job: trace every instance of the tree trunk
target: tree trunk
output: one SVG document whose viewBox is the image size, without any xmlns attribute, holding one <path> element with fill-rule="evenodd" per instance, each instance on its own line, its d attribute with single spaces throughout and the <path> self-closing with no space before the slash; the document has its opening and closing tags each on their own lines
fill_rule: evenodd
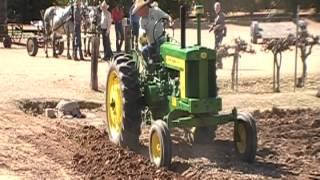
<svg viewBox="0 0 320 180">
<path fill-rule="evenodd" d="M 302 68 L 302 73 L 300 78 L 298 78 L 297 87 L 300 88 L 304 87 L 305 85 L 305 83 L 307 75 L 307 58 L 311 53 L 312 46 L 311 48 L 310 46 L 310 50 L 307 54 L 307 50 L 306 46 L 301 46 L 303 47 L 300 47 L 301 54 Z"/>
<path fill-rule="evenodd" d="M 280 52 L 274 52 L 274 58 L 273 79 L 273 91 L 276 92 L 280 92 L 280 73 L 282 57 L 282 53 Z M 278 56 L 279 53 L 279 58 Z"/>
<path fill-rule="evenodd" d="M 234 90 L 235 88 L 234 89 L 235 85 L 235 76 L 236 62 L 236 55 L 234 55 L 232 68 L 231 75 L 231 89 Z"/>
<path fill-rule="evenodd" d="M 273 91 L 275 92 L 276 91 L 275 89 L 276 77 L 275 79 L 276 75 L 276 69 L 275 71 L 276 67 L 276 63 L 277 55 L 275 52 L 274 54 L 273 69 Z"/>
<path fill-rule="evenodd" d="M 238 65 L 239 59 L 239 52 L 236 51 L 233 57 L 233 63 L 231 75 L 231 86 L 232 90 L 234 90 L 238 91 L 238 71 L 239 63 Z"/>
</svg>

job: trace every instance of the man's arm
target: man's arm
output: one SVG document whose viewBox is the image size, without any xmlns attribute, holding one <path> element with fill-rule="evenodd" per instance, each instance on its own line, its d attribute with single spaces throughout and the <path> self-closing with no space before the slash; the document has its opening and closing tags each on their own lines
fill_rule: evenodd
<svg viewBox="0 0 320 180">
<path fill-rule="evenodd" d="M 167 18 L 171 24 L 172 20 L 172 17 L 170 15 L 163 11 L 159 8 L 155 9 L 158 11 L 156 11 L 157 13 L 157 17 L 159 17 L 159 19 L 162 18 Z"/>
<path fill-rule="evenodd" d="M 223 31 L 225 27 L 225 18 L 223 14 L 224 13 L 221 13 L 218 18 L 216 26 L 214 27 L 214 31 Z"/>
<path fill-rule="evenodd" d="M 209 33 L 214 29 L 215 25 L 214 23 L 210 26 L 209 31 Z"/>
<path fill-rule="evenodd" d="M 219 18 L 215 20 L 215 24 L 214 22 L 209 29 L 209 32 L 214 31 L 214 32 L 217 31 L 223 31 L 225 27 L 225 18 L 223 14 L 222 13 L 217 17 Z"/>
</svg>

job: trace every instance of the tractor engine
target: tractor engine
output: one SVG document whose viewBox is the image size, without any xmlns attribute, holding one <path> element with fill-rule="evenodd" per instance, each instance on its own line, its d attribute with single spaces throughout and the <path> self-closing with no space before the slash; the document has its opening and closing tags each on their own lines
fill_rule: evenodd
<svg viewBox="0 0 320 180">
<path fill-rule="evenodd" d="M 160 48 L 160 63 L 151 65 L 152 67 L 148 75 L 143 92 L 146 105 L 152 113 L 151 119 L 163 118 L 170 111 L 178 109 L 192 114 L 211 113 L 216 114 L 221 110 L 222 106 L 221 98 L 217 97 L 216 68 L 216 55 L 215 50 L 210 49 L 201 46 L 200 25 L 200 19 L 198 19 L 198 44 L 192 46 L 186 47 L 185 29 L 185 11 L 181 10 L 181 44 L 177 44 L 169 41 L 162 44 Z"/>
</svg>

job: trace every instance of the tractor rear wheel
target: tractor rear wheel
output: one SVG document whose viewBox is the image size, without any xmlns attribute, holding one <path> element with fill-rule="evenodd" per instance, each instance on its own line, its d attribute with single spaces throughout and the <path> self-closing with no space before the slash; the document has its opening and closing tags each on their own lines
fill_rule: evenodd
<svg viewBox="0 0 320 180">
<path fill-rule="evenodd" d="M 164 121 L 160 120 L 156 120 L 158 121 L 153 122 L 151 128 L 149 138 L 149 154 L 151 162 L 153 163 L 158 167 L 169 167 L 171 163 L 172 153 L 172 145 L 170 133 L 167 125 Z"/>
<path fill-rule="evenodd" d="M 107 73 L 106 92 L 105 91 L 106 99 L 106 127 L 110 141 L 114 143 L 125 147 L 134 148 L 139 144 L 139 140 L 141 120 L 141 112 L 139 102 L 141 94 L 140 91 L 138 77 L 138 72 L 135 66 L 135 62 L 131 60 L 129 56 L 119 56 L 116 58 L 109 62 Z"/>
<path fill-rule="evenodd" d="M 257 137 L 256 124 L 254 119 L 251 114 L 247 113 L 239 113 L 238 116 L 236 124 L 235 122 L 234 131 L 234 142 L 237 153 L 242 160 L 249 162 L 254 162 L 255 160 L 257 144 Z"/>
<path fill-rule="evenodd" d="M 29 37 L 31 38 L 28 38 L 26 46 L 27 47 L 27 51 L 30 56 L 36 56 L 38 51 L 38 43 L 37 38 L 33 37 Z"/>
<path fill-rule="evenodd" d="M 191 139 L 189 140 L 191 143 L 198 144 L 208 144 L 212 142 L 212 141 L 215 137 L 215 130 L 217 129 L 216 125 L 215 127 L 196 127 L 191 130 L 192 134 L 191 135 Z"/>
</svg>

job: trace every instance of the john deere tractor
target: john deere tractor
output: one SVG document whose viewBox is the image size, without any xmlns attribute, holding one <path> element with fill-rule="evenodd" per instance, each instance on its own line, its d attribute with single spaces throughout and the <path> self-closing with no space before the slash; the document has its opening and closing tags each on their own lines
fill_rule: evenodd
<svg viewBox="0 0 320 180">
<path fill-rule="evenodd" d="M 150 125 L 149 144 L 150 161 L 159 167 L 163 166 L 167 167 L 171 165 L 172 151 L 172 145 L 170 132 L 170 128 L 180 128 L 189 129 L 190 134 L 189 139 L 192 143 L 205 143 L 210 142 L 214 138 L 217 125 L 225 124 L 230 122 L 234 122 L 234 142 L 236 151 L 241 159 L 250 162 L 255 160 L 257 141 L 257 135 L 255 121 L 251 115 L 247 113 L 238 113 L 236 107 L 229 113 L 225 114 L 219 113 L 222 109 L 222 100 L 218 95 L 217 91 L 216 72 L 216 51 L 202 46 L 201 45 L 201 31 L 200 18 L 204 11 L 201 5 L 196 5 L 197 25 L 197 31 L 198 41 L 196 45 L 192 46 L 186 46 L 186 26 L 186 11 L 184 6 L 181 6 L 180 12 L 181 28 L 181 42 L 177 43 L 163 33 L 166 40 L 160 47 L 160 52 L 151 54 L 149 60 L 143 59 L 138 50 L 132 50 L 127 54 L 120 54 L 114 57 L 109 64 L 107 72 L 106 93 L 106 127 L 109 138 L 112 142 L 125 147 L 133 148 L 139 144 L 139 138 L 142 124 Z M 159 23 L 163 23 L 163 20 L 156 22 L 155 27 Z M 160 37 L 153 37 L 156 39 Z"/>
</svg>

